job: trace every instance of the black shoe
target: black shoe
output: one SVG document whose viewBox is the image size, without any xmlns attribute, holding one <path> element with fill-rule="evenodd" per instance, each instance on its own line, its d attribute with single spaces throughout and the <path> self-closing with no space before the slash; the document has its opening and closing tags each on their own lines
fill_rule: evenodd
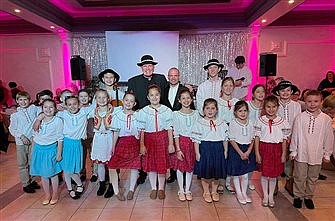
<svg viewBox="0 0 335 221">
<path fill-rule="evenodd" d="M 34 181 L 30 183 L 29 186 L 34 189 L 41 189 L 41 186 L 35 181 Z"/>
<path fill-rule="evenodd" d="M 299 198 L 294 198 L 293 205 L 295 208 L 302 208 L 302 200 Z"/>
<path fill-rule="evenodd" d="M 86 179 L 86 174 L 82 174 L 80 177 L 80 179 L 83 183 Z"/>
<path fill-rule="evenodd" d="M 171 176 L 167 179 L 167 183 L 173 183 L 176 179 L 176 177 L 175 176 Z"/>
<path fill-rule="evenodd" d="M 288 189 L 286 185 L 284 186 L 286 187 L 284 187 L 287 192 L 288 192 L 291 197 L 294 197 L 294 195 L 292 191 Z"/>
<path fill-rule="evenodd" d="M 201 177 L 199 176 L 197 176 L 197 180 L 201 180 Z"/>
<path fill-rule="evenodd" d="M 109 184 L 108 188 L 104 196 L 104 198 L 109 198 L 113 196 L 114 194 L 114 192 L 112 184 Z"/>
<path fill-rule="evenodd" d="M 146 178 L 146 176 L 142 175 L 140 175 L 137 180 L 137 185 L 143 184 L 145 182 Z"/>
<path fill-rule="evenodd" d="M 326 180 L 327 178 L 327 176 L 320 174 L 319 173 L 318 180 Z"/>
<path fill-rule="evenodd" d="M 27 193 L 35 193 L 35 189 L 34 189 L 28 185 L 28 186 L 23 187 L 23 191 Z"/>
<path fill-rule="evenodd" d="M 73 190 L 68 190 L 69 194 L 72 199 L 76 200 L 80 198 L 80 195 L 76 194 L 77 193 Z"/>
<path fill-rule="evenodd" d="M 315 207 L 312 199 L 304 199 L 304 201 L 306 208 L 310 209 L 314 209 Z"/>
<path fill-rule="evenodd" d="M 97 176 L 93 174 L 90 179 L 90 182 L 96 182 L 97 180 Z"/>
<path fill-rule="evenodd" d="M 105 192 L 106 190 L 106 186 L 105 181 L 100 181 L 99 184 L 99 188 L 97 192 L 98 197 L 99 196 L 102 196 Z"/>
</svg>

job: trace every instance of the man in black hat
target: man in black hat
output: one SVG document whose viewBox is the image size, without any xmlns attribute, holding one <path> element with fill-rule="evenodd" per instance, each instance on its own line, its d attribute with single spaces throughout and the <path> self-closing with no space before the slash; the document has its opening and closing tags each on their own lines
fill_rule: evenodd
<svg viewBox="0 0 335 221">
<path fill-rule="evenodd" d="M 221 70 L 224 66 L 224 65 L 220 63 L 217 59 L 210 59 L 204 67 L 204 68 L 208 73 L 208 80 L 207 80 L 199 85 L 198 88 L 196 95 L 197 110 L 201 113 L 203 112 L 202 109 L 203 103 L 205 99 L 209 98 L 213 98 L 217 100 L 220 96 L 222 79 L 221 81 L 221 79 L 218 75 Z"/>
<path fill-rule="evenodd" d="M 111 69 L 107 69 L 103 71 L 102 71 L 98 76 L 100 80 L 104 85 L 104 90 L 105 88 L 108 94 L 109 94 L 110 100 L 114 107 L 115 106 L 119 106 L 119 101 L 123 100 L 124 92 L 118 90 L 117 85 L 117 84 L 119 81 L 120 77 L 118 73 Z"/>
<path fill-rule="evenodd" d="M 150 104 L 149 100 L 147 98 L 147 90 L 150 85 L 154 84 L 161 88 L 161 97 L 165 97 L 164 96 L 163 88 L 167 87 L 168 83 L 164 75 L 154 73 L 155 64 L 159 64 L 155 61 L 151 55 L 143 55 L 140 62 L 136 64 L 142 69 L 142 74 L 133 77 L 128 80 L 128 90 L 135 94 L 137 100 L 138 108 L 142 108 Z M 140 170 L 138 179 L 136 184 L 144 184 L 147 174 L 142 170 Z"/>
</svg>

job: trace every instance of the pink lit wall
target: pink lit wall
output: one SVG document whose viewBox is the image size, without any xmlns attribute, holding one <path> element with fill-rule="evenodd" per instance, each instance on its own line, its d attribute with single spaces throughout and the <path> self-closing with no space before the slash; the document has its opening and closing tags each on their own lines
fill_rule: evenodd
<svg viewBox="0 0 335 221">
<path fill-rule="evenodd" d="M 335 26 L 312 26 L 310 27 L 296 27 L 292 28 L 278 27 L 274 28 L 270 27 L 262 29 L 260 32 L 259 43 L 259 53 L 273 51 L 278 54 L 277 67 L 277 76 L 282 76 L 286 79 L 291 81 L 295 84 L 302 90 L 308 88 L 316 89 L 320 81 L 325 78 L 325 75 L 328 70 L 335 70 Z"/>
<path fill-rule="evenodd" d="M 64 68 L 62 47 L 62 43 L 58 35 L 54 34 L 48 34 L 44 35 L 41 34 L 37 35 L 26 35 L 0 36 L 0 79 L 7 83 L 10 81 L 15 81 L 26 90 L 34 97 L 37 92 L 44 89 L 50 89 L 54 92 L 57 87 L 64 88 L 66 83 L 65 80 L 70 81 L 70 79 L 65 79 L 64 74 Z"/>
</svg>

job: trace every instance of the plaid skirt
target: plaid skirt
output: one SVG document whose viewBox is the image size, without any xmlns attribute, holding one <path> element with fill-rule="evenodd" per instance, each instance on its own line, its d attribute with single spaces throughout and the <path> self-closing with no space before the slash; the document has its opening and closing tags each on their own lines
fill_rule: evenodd
<svg viewBox="0 0 335 221">
<path fill-rule="evenodd" d="M 143 170 L 146 172 L 156 172 L 159 174 L 164 174 L 166 173 L 168 168 L 170 168 L 169 164 L 168 143 L 168 133 L 165 129 L 164 131 L 154 132 L 151 133 L 147 132 L 144 133 L 144 141 L 146 149 L 146 154 L 143 156 L 142 163 Z"/>
<path fill-rule="evenodd" d="M 114 152 L 107 166 L 108 166 L 109 169 L 140 169 L 141 167 L 141 162 L 139 148 L 139 141 L 134 137 L 136 136 L 126 136 L 124 137 L 119 137 Z"/>
<path fill-rule="evenodd" d="M 178 160 L 176 151 L 174 154 L 170 155 L 170 166 L 174 168 L 176 170 L 178 170 L 182 172 L 193 172 L 195 160 L 195 152 L 194 145 L 192 141 L 189 137 L 181 136 L 179 138 L 179 143 L 180 149 L 184 155 L 184 157 L 183 161 L 179 160 Z"/>
<path fill-rule="evenodd" d="M 260 154 L 262 159 L 262 161 L 259 167 L 260 172 L 262 172 L 262 176 L 273 178 L 278 177 L 284 170 L 284 163 L 281 162 L 282 148 L 282 143 L 270 143 L 260 142 L 259 149 Z"/>
</svg>

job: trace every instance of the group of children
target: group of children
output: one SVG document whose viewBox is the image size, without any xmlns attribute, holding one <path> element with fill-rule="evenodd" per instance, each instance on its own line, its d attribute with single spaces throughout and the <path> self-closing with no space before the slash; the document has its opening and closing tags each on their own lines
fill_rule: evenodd
<svg viewBox="0 0 335 221">
<path fill-rule="evenodd" d="M 238 202 L 244 205 L 253 201 L 246 193 L 252 172 L 258 170 L 262 173 L 261 182 L 263 193 L 262 206 L 275 207 L 274 194 L 277 178 L 284 170 L 284 165 L 288 158 L 294 161 L 294 207 L 301 208 L 303 199 L 307 208 L 315 208 L 312 199 L 315 183 L 323 161 L 327 162 L 333 151 L 333 136 L 332 119 L 321 111 L 322 97 L 319 91 L 309 91 L 305 97 L 307 109 L 303 114 L 297 103 L 289 98 L 297 88 L 288 81 L 280 82 L 272 91 L 275 95 L 265 96 L 265 88 L 262 84 L 254 86 L 252 100 L 247 102 L 233 98 L 234 81 L 230 76 L 222 80 L 221 95 L 218 100 L 211 98 L 206 99 L 199 111 L 191 109 L 193 100 L 191 92 L 185 89 L 179 93 L 178 100 L 182 106 L 180 110 L 174 112 L 160 103 L 161 94 L 159 86 L 154 85 L 148 86 L 147 97 L 150 104 L 135 112 L 136 96 L 128 91 L 123 97 L 121 108 L 114 108 L 110 103 L 110 97 L 106 90 L 98 89 L 95 94 L 93 104 L 89 105 L 88 93 L 84 90 L 80 91 L 78 97 L 74 96 L 68 91 L 61 96 L 62 107 L 57 109 L 55 102 L 49 98 L 43 101 L 40 108 L 30 104 L 30 96 L 25 92 L 18 93 L 16 99 L 19 106 L 18 111 L 11 116 L 10 131 L 16 139 L 20 176 L 25 192 L 32 192 L 39 187 L 33 177 L 40 176 L 45 194 L 43 205 L 58 203 L 58 175 L 62 170 L 70 197 L 77 200 L 85 189 L 79 175 L 85 162 L 81 140 L 86 139 L 88 118 L 93 118 L 94 136 L 90 154 L 92 162 L 97 163 L 97 174 L 99 181 L 98 195 L 111 197 L 114 192 L 119 201 L 133 200 L 138 170 L 142 168 L 148 175 L 151 187 L 150 199 L 165 199 L 165 175 L 168 168 L 176 169 L 179 189 L 177 194 L 180 201 L 192 200 L 191 185 L 193 173 L 201 178 L 204 199 L 207 203 L 220 201 L 218 187 L 222 179 L 232 178 Z M 118 169 L 130 169 L 130 183 L 127 198 L 119 188 Z M 109 171 L 109 186 L 106 193 L 106 166 Z M 31 145 L 33 148 L 30 163 L 28 157 Z M 52 184 L 52 195 L 49 189 L 49 178 Z M 82 93 L 86 93 L 85 99 L 81 99 Z M 70 181 L 75 181 L 75 189 Z"/>
</svg>

